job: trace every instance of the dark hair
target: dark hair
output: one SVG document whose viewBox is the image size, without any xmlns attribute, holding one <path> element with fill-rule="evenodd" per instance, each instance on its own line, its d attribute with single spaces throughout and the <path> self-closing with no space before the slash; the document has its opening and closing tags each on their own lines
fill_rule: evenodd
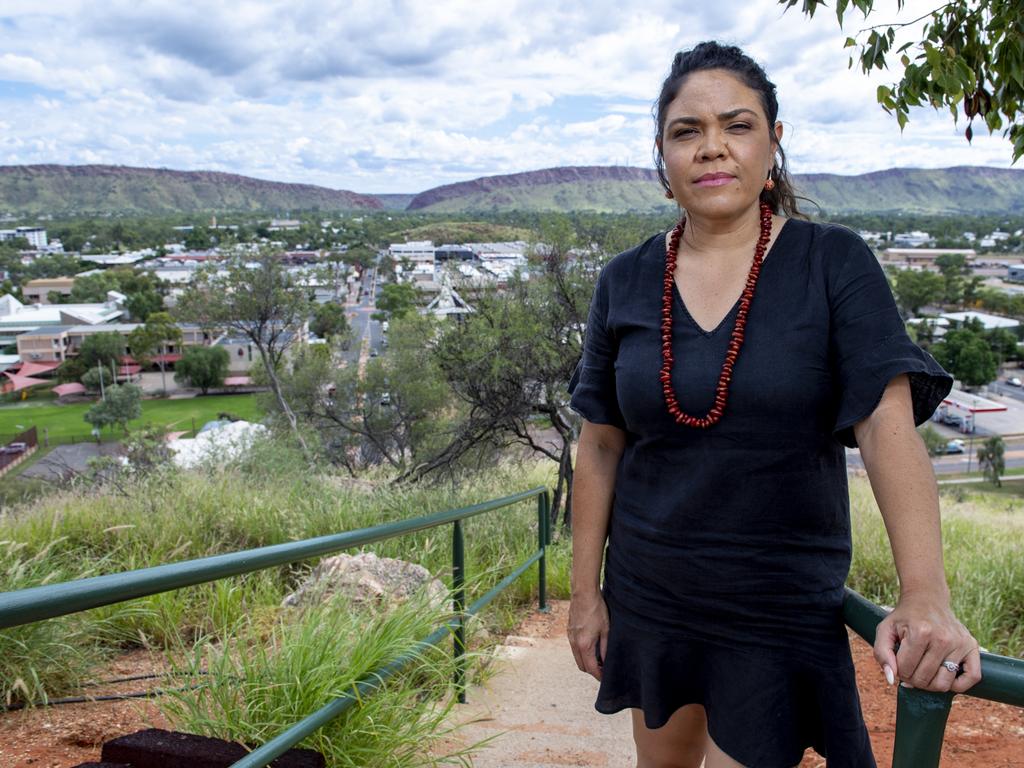
<svg viewBox="0 0 1024 768">
<path fill-rule="evenodd" d="M 662 137 L 668 105 L 673 101 L 686 78 L 694 72 L 716 69 L 726 70 L 758 94 L 768 121 L 768 130 L 773 132 L 778 113 L 778 105 L 775 85 L 769 81 L 763 68 L 736 46 L 723 45 L 715 41 L 706 41 L 689 50 L 675 53 L 670 73 L 663 83 L 655 111 L 656 137 Z M 781 146 L 776 144 L 777 163 L 773 163 L 770 174 L 775 183 L 773 191 L 762 190 L 760 199 L 768 204 L 774 213 L 782 212 L 789 216 L 801 216 L 796 203 L 797 198 L 786 165 L 785 154 Z M 664 169 L 663 156 L 656 140 L 654 151 L 655 164 L 660 181 L 666 191 L 671 191 Z M 775 137 L 773 133 L 770 140 L 775 144 Z"/>
</svg>

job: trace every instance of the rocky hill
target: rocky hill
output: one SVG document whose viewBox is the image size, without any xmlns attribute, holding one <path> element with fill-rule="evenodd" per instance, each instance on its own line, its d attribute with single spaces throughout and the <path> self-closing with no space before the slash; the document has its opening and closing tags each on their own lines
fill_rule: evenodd
<svg viewBox="0 0 1024 768">
<path fill-rule="evenodd" d="M 22 166 L 0 166 L 0 211 L 29 214 L 44 213 L 63 215 L 106 214 L 112 213 L 161 214 L 201 211 L 256 211 L 277 212 L 357 210 L 382 210 L 385 206 L 373 196 L 311 185 L 274 182 L 233 174 L 208 171 L 188 171 L 96 165 L 76 166 L 50 165 L 26 165 Z"/>
<path fill-rule="evenodd" d="M 1024 213 L 1024 171 L 982 167 L 956 167 L 945 169 L 893 169 L 854 176 L 827 174 L 795 175 L 794 182 L 798 193 L 815 202 L 826 212 L 882 212 L 899 211 L 919 213 Z M 445 212 L 528 210 L 657 211 L 671 206 L 664 197 L 653 170 L 627 167 L 565 167 L 508 175 L 488 177 L 439 187 L 420 193 L 409 204 L 409 210 Z M 802 206 L 813 213 L 814 206 L 805 202 Z"/>
<path fill-rule="evenodd" d="M 854 176 L 827 174 L 798 175 L 795 180 L 799 192 L 814 200 L 827 211 L 864 212 L 902 211 L 920 213 L 971 213 L 975 214 L 1024 213 L 1024 170 L 969 166 L 941 169 L 896 168 Z"/>
<path fill-rule="evenodd" d="M 491 176 L 430 189 L 414 196 L 401 194 L 365 195 L 310 185 L 273 182 L 228 173 L 102 166 L 0 166 L 0 213 L 73 215 L 152 214 L 229 211 L 285 212 L 363 210 L 406 210 L 439 213 L 533 211 L 657 212 L 673 210 L 651 169 L 618 166 L 561 167 L 508 175 Z M 1024 214 L 1024 170 L 977 167 L 956 167 L 944 169 L 892 169 L 853 176 L 810 174 L 794 176 L 797 191 L 829 213 L 871 212 Z M 815 206 L 804 201 L 801 208 L 814 214 Z"/>
<path fill-rule="evenodd" d="M 409 204 L 408 210 L 451 211 L 480 210 L 587 210 L 610 211 L 648 210 L 666 206 L 667 202 L 657 185 L 656 176 L 653 170 L 631 167 L 614 166 L 608 167 L 591 166 L 587 167 L 561 167 L 508 175 L 486 177 L 470 181 L 436 187 L 416 195 Z"/>
</svg>

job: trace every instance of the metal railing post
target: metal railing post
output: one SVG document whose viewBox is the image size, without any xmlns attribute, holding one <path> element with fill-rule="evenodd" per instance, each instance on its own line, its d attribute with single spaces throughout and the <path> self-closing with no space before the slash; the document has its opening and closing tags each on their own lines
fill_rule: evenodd
<svg viewBox="0 0 1024 768">
<path fill-rule="evenodd" d="M 938 693 L 906 688 L 901 684 L 897 693 L 897 715 L 892 768 L 938 768 L 946 725 L 953 697 L 952 693 Z"/>
<path fill-rule="evenodd" d="M 452 554 L 453 560 L 453 605 L 455 616 L 455 626 L 453 634 L 453 650 L 455 667 L 454 681 L 458 703 L 466 703 L 465 684 L 465 609 L 466 602 L 465 583 L 465 553 L 463 529 L 461 519 L 453 522 Z"/>
<path fill-rule="evenodd" d="M 548 537 L 549 501 L 547 492 L 538 495 L 537 511 L 538 519 L 538 541 L 541 554 L 538 564 L 538 577 L 539 611 L 548 612 L 546 589 L 546 547 L 548 543 Z"/>
</svg>

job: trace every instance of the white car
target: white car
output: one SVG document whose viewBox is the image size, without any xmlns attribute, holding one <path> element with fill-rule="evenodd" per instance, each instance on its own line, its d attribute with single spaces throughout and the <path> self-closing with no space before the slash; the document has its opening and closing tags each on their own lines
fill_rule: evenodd
<svg viewBox="0 0 1024 768">
<path fill-rule="evenodd" d="M 1018 387 L 1022 387 L 1022 379 L 1019 377 L 1009 377 L 1006 383 L 1011 386 Z"/>
</svg>

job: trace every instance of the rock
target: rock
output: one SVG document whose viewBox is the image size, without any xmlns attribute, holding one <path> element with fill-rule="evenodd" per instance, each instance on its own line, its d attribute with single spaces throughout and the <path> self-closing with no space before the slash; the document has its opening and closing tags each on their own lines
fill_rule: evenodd
<svg viewBox="0 0 1024 768">
<path fill-rule="evenodd" d="M 354 555 L 342 554 L 323 559 L 298 589 L 284 599 L 283 606 L 292 607 L 320 604 L 340 594 L 355 603 L 385 608 L 402 603 L 426 588 L 429 605 L 439 608 L 448 604 L 448 590 L 440 580 L 433 578 L 429 571 L 420 565 L 392 558 L 379 558 L 375 553 L 360 553 Z"/>
</svg>

